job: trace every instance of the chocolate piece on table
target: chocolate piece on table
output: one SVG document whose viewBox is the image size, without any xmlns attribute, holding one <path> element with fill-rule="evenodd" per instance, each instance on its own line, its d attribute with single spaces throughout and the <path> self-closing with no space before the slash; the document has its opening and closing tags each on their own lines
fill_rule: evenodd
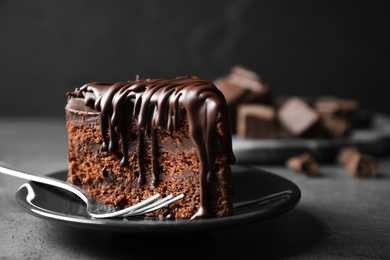
<svg viewBox="0 0 390 260">
<path fill-rule="evenodd" d="M 356 154 L 360 154 L 360 152 L 358 148 L 354 146 L 349 146 L 341 149 L 338 156 L 338 161 L 343 164 L 346 165 L 349 163 Z"/>
<path fill-rule="evenodd" d="M 360 177 L 376 177 L 380 174 L 380 170 L 379 165 L 377 159 L 373 156 L 365 154 L 361 154 L 358 162 L 355 167 L 351 166 L 350 171 L 353 176 Z"/>
<path fill-rule="evenodd" d="M 373 156 L 366 154 L 361 153 L 356 147 L 346 147 L 341 150 L 338 158 L 340 163 L 344 164 L 352 176 L 357 177 L 376 177 L 379 175 L 380 171 L 379 165 L 377 159 Z"/>
<path fill-rule="evenodd" d="M 306 153 L 301 155 L 300 155 L 290 158 L 287 162 L 287 167 L 299 173 L 309 176 L 313 176 L 318 174 L 318 164 L 314 158 L 310 155 Z"/>
<path fill-rule="evenodd" d="M 274 107 L 265 105 L 251 104 L 241 104 L 238 109 L 237 135 L 243 138 L 278 138 L 279 132 L 276 119 L 276 112 Z"/>
<path fill-rule="evenodd" d="M 251 103 L 264 104 L 268 105 L 272 103 L 272 100 L 270 95 L 268 86 L 264 83 L 262 81 L 259 75 L 252 71 L 242 66 L 238 65 L 233 67 L 228 75 L 216 79 L 213 83 L 224 95 L 230 110 L 230 120 L 232 127 L 233 134 L 236 132 L 237 112 L 238 106 L 241 104 Z"/>
<path fill-rule="evenodd" d="M 296 97 L 292 97 L 285 101 L 279 109 L 277 115 L 280 124 L 284 130 L 288 132 L 291 136 L 298 137 L 310 136 L 314 130 L 317 125 L 319 120 L 319 116 L 317 112 L 312 108 L 302 99 Z"/>
</svg>

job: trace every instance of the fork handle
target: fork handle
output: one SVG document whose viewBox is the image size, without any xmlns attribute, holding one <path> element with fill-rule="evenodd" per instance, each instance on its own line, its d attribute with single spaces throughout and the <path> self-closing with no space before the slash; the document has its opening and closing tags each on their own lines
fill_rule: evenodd
<svg viewBox="0 0 390 260">
<path fill-rule="evenodd" d="M 0 165 L 0 173 L 19 178 L 36 182 L 41 183 L 52 186 L 62 188 L 75 194 L 79 197 L 85 202 L 87 202 L 87 199 L 85 197 L 81 188 L 61 180 L 56 179 L 49 177 L 44 177 L 31 174 L 17 170 L 16 170 L 6 167 Z"/>
</svg>

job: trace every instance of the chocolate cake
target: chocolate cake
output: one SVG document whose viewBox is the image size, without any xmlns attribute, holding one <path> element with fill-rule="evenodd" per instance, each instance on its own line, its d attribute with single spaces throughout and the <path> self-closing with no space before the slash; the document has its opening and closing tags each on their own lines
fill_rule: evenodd
<svg viewBox="0 0 390 260">
<path fill-rule="evenodd" d="M 235 160 L 232 150 L 228 107 L 223 95 L 213 84 L 195 77 L 187 76 L 169 80 L 165 79 L 142 80 L 114 83 L 89 83 L 68 94 L 66 110 L 69 144 L 69 165 L 68 182 L 81 187 L 98 200 L 117 208 L 125 208 L 144 200 L 159 192 L 164 196 L 171 194 L 175 195 L 184 194 L 184 198 L 166 208 L 148 214 L 149 217 L 198 218 L 224 216 L 232 213 L 232 190 L 230 166 Z"/>
</svg>

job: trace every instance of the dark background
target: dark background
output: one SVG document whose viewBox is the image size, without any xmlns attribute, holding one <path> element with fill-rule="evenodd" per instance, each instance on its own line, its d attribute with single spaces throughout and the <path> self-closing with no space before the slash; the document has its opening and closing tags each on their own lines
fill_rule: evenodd
<svg viewBox="0 0 390 260">
<path fill-rule="evenodd" d="M 65 93 L 88 82 L 99 81 L 117 82 L 135 79 L 136 73 L 145 78 L 170 78 L 183 75 L 195 75 L 211 81 L 217 77 L 228 72 L 231 66 L 238 64 L 244 65 L 259 73 L 275 95 L 329 95 L 357 99 L 364 108 L 372 109 L 390 114 L 388 76 L 390 71 L 389 10 L 387 1 L 348 1 L 249 1 L 245 0 L 215 1 L 169 1 L 147 0 L 140 1 L 74 0 L 60 1 L 0 0 L 0 115 L 33 115 L 64 116 Z"/>
</svg>

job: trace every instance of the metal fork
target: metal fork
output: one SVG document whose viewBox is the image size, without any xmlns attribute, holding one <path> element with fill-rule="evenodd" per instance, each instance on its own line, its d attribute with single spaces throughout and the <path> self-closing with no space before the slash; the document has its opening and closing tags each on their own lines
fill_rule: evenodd
<svg viewBox="0 0 390 260">
<path fill-rule="evenodd" d="M 87 214 L 94 218 L 126 217 L 131 216 L 140 215 L 152 212 L 167 206 L 179 200 L 184 197 L 184 194 L 174 197 L 170 195 L 158 201 L 155 201 L 162 196 L 161 194 L 157 194 L 133 206 L 123 209 L 117 209 L 101 203 L 93 198 L 92 196 L 78 186 L 60 180 L 45 176 L 46 177 L 39 176 L 0 166 L 0 173 L 28 180 L 53 186 L 64 189 L 77 195 L 87 206 Z"/>
</svg>

